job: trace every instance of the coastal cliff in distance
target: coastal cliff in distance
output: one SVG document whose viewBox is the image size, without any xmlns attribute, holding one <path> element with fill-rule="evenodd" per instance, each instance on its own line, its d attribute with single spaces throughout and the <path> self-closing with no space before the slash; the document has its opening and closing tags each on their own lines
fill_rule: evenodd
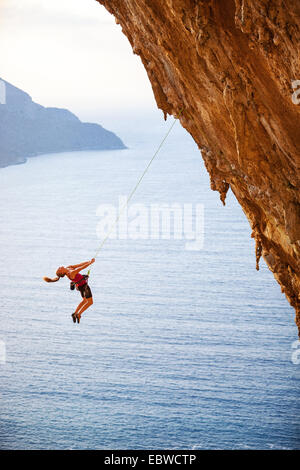
<svg viewBox="0 0 300 470">
<path fill-rule="evenodd" d="M 52 108 L 47 108 L 33 102 L 28 94 L 5 81 L 0 79 L 0 168 L 13 164 L 24 163 L 28 157 L 44 154 L 70 151 L 93 150 L 110 150 L 126 148 L 122 141 L 116 135 L 97 124 L 83 123 L 72 113 L 66 109 Z"/>
<path fill-rule="evenodd" d="M 256 244 L 256 265 L 259 270 L 259 260 L 262 255 L 296 313 L 296 323 L 300 331 L 300 60 L 299 52 L 300 36 L 300 2 L 293 0 L 129 0 L 96 0 L 113 14 L 130 42 L 134 53 L 140 56 L 151 83 L 158 107 L 166 114 L 179 116 L 182 126 L 192 135 L 200 150 L 211 179 L 211 188 L 219 192 L 223 204 L 229 187 L 236 197 L 249 221 Z"/>
</svg>

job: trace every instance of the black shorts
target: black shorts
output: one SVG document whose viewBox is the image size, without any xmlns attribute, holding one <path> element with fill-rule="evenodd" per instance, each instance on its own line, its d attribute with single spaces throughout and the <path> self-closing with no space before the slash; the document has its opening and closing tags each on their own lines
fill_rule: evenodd
<svg viewBox="0 0 300 470">
<path fill-rule="evenodd" d="M 82 298 L 86 298 L 87 299 L 92 297 L 92 293 L 90 288 L 88 284 L 86 284 L 82 286 L 78 286 L 78 290 L 80 291 Z"/>
</svg>

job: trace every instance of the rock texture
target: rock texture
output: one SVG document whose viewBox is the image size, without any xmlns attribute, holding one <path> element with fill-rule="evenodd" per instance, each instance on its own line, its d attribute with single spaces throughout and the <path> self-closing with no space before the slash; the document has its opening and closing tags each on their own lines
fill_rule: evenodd
<svg viewBox="0 0 300 470">
<path fill-rule="evenodd" d="M 300 159 L 299 155 L 300 139 L 300 94 L 296 91 L 300 84 L 299 50 L 300 38 L 300 1 L 291 0 L 97 0 L 113 14 L 132 45 L 134 53 L 139 55 L 147 71 L 158 106 L 165 114 L 180 115 L 180 122 L 192 136 L 198 145 L 211 179 L 211 188 L 218 191 L 224 205 L 227 191 L 231 188 L 248 219 L 256 242 L 256 263 L 259 270 L 259 260 L 262 255 L 290 303 L 296 310 L 296 322 L 300 331 L 300 196 L 299 192 L 300 176 Z"/>
<path fill-rule="evenodd" d="M 123 149 L 125 147 L 123 143 L 116 135 L 97 124 L 83 123 L 72 113 L 66 109 L 52 108 L 46 108 L 34 102 L 28 94 L 5 81 L 0 79 L 0 167 L 26 162 L 27 157 L 50 153 L 85 150 Z"/>
</svg>

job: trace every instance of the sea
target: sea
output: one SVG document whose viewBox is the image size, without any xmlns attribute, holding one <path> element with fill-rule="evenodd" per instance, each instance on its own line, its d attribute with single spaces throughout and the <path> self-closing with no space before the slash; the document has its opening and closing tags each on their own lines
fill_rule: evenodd
<svg viewBox="0 0 300 470">
<path fill-rule="evenodd" d="M 130 211 L 126 214 L 129 231 L 121 236 L 113 231 L 105 241 L 105 226 L 118 213 L 119 201 L 129 196 L 172 125 L 173 119 L 149 118 L 137 115 L 123 122 L 111 122 L 110 130 L 117 131 L 128 148 L 123 150 L 74 152 L 47 155 L 31 158 L 24 164 L 0 169 L 1 207 L 0 215 L 1 277 L 0 340 L 0 449 L 54 449 L 300 449 L 300 350 L 293 310 L 262 259 L 259 272 L 255 265 L 255 247 L 248 221 L 233 194 L 229 191 L 224 208 L 217 193 L 212 190 L 198 147 L 177 121 L 129 202 Z M 54 277 L 57 267 L 75 264 L 91 259 L 97 253 L 96 261 L 91 268 L 89 282 L 95 303 L 82 315 L 81 324 L 73 324 L 71 316 L 81 299 L 79 292 L 70 290 L 67 278 L 47 285 L 42 276 Z M 198 206 L 200 242 L 190 250 L 191 233 L 172 233 L 172 224 L 159 228 L 159 233 L 152 236 L 146 220 L 153 205 L 169 208 L 174 205 L 182 212 L 192 208 L 192 222 L 195 226 Z"/>
</svg>

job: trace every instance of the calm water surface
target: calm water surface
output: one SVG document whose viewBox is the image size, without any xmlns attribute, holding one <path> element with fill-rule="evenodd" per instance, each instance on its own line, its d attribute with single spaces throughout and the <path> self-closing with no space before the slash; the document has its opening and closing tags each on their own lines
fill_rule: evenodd
<svg viewBox="0 0 300 470">
<path fill-rule="evenodd" d="M 136 125 L 120 136 L 130 148 L 122 151 L 65 153 L 32 158 L 24 165 L 0 169 L 1 204 L 0 221 L 2 307 L 0 312 L 2 357 L 0 363 L 0 448 L 5 449 L 216 449 L 295 449 L 300 447 L 299 392 L 300 365 L 291 361 L 297 335 L 293 312 L 263 261 L 259 273 L 255 268 L 254 244 L 248 223 L 232 194 L 228 195 L 226 208 L 221 205 L 218 194 L 209 189 L 209 179 L 194 142 L 177 124 L 135 196 L 133 203 L 150 204 L 204 204 L 205 237 L 204 246 L 201 251 L 186 251 L 184 240 L 108 240 L 92 270 L 90 283 L 94 296 L 94 306 L 84 314 L 80 325 L 74 325 L 70 316 L 80 299 L 78 292 L 70 292 L 67 280 L 48 285 L 41 280 L 43 275 L 53 276 L 58 266 L 78 263 L 92 257 L 100 242 L 95 231 L 99 218 L 96 212 L 100 204 L 118 204 L 118 197 L 129 193 L 171 123 L 158 124 L 150 129 L 145 121 L 143 128 Z"/>
</svg>

